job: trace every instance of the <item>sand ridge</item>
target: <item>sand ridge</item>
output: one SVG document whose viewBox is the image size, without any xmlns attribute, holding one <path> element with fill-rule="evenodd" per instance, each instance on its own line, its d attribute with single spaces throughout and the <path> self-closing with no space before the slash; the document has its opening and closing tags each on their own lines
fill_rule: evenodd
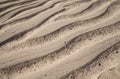
<svg viewBox="0 0 120 79">
<path fill-rule="evenodd" d="M 0 79 L 115 79 L 113 78 L 119 79 L 120 77 L 120 47 L 120 2 L 119 0 L 1 0 L 0 3 L 0 42 Z"/>
</svg>

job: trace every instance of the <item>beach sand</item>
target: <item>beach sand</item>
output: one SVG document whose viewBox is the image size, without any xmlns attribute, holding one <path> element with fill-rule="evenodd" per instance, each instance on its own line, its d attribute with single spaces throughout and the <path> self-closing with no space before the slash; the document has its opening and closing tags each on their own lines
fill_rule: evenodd
<svg viewBox="0 0 120 79">
<path fill-rule="evenodd" d="M 120 0 L 0 0 L 0 79 L 120 79 Z"/>
</svg>

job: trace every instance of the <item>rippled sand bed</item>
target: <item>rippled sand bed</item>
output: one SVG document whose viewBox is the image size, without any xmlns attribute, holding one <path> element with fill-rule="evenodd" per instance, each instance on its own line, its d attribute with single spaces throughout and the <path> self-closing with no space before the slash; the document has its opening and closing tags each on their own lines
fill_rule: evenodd
<svg viewBox="0 0 120 79">
<path fill-rule="evenodd" d="M 120 0 L 0 0 L 0 79 L 120 79 Z"/>
</svg>

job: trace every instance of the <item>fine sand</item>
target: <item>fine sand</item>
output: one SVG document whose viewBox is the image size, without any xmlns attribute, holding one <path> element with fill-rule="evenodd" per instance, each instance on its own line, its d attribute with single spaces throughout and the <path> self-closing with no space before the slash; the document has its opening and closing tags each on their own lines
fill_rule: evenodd
<svg viewBox="0 0 120 79">
<path fill-rule="evenodd" d="M 0 0 L 0 79 L 120 79 L 120 0 Z"/>
</svg>

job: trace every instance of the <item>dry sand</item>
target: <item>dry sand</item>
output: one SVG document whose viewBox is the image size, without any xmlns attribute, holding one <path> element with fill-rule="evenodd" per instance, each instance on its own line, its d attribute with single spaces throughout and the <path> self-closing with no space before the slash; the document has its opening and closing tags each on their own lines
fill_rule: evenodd
<svg viewBox="0 0 120 79">
<path fill-rule="evenodd" d="M 120 0 L 0 0 L 0 79 L 120 79 Z"/>
</svg>

